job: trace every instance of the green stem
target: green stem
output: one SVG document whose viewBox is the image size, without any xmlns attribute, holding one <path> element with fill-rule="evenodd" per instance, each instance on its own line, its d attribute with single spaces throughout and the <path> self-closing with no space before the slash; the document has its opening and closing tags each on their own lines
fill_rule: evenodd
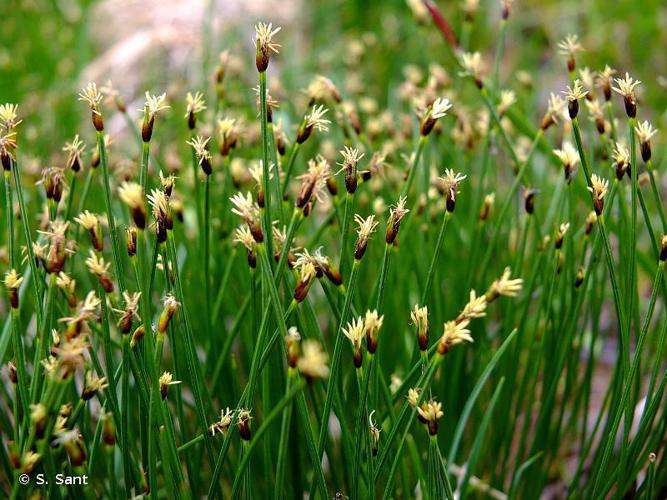
<svg viewBox="0 0 667 500">
<path fill-rule="evenodd" d="M 259 72 L 260 110 L 260 127 L 262 146 L 262 165 L 263 169 L 262 182 L 262 188 L 264 196 L 263 225 L 264 236 L 269 255 L 273 255 L 271 205 L 270 175 L 269 154 L 269 143 L 267 119 L 267 87 L 266 72 Z"/>
<path fill-rule="evenodd" d="M 97 132 L 98 149 L 100 158 L 100 165 L 102 169 L 102 180 L 104 195 L 105 208 L 107 213 L 108 225 L 112 243 L 113 259 L 116 278 L 121 292 L 126 290 L 124 282 L 124 275 L 121 257 L 121 252 L 119 244 L 118 235 L 116 229 L 116 224 L 111 201 L 110 175 L 107 158 L 106 146 L 103 132 Z"/>
</svg>

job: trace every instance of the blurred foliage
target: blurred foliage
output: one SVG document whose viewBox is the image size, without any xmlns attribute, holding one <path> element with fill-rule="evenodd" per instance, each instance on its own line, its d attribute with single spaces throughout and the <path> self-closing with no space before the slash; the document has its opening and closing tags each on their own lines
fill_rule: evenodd
<svg viewBox="0 0 667 500">
<path fill-rule="evenodd" d="M 667 46 L 667 6 L 663 0 L 621 1 L 595 0 L 570 1 L 546 0 L 522 0 L 516 2 L 508 30 L 506 58 L 500 70 L 506 87 L 517 88 L 515 77 L 520 69 L 533 73 L 536 107 L 543 108 L 547 93 L 561 89 L 566 77 L 558 59 L 554 60 L 556 43 L 569 33 L 577 33 L 587 50 L 580 58 L 580 64 L 597 70 L 608 64 L 645 82 L 643 98 L 657 111 L 667 108 L 667 62 L 664 51 L 646 48 Z M 3 42 L 0 46 L 0 94 L 2 101 L 19 102 L 26 125 L 21 137 L 28 150 L 45 160 L 76 132 L 83 112 L 74 97 L 82 79 L 81 72 L 112 41 L 97 39 L 94 25 L 103 21 L 93 15 L 96 2 L 92 0 L 5 0 L 0 3 Z M 283 84 L 286 88 L 304 86 L 314 71 L 326 74 L 339 82 L 355 70 L 354 64 L 344 64 L 350 43 L 362 36 L 372 49 L 365 52 L 360 61 L 366 66 L 364 73 L 374 75 L 373 81 L 361 82 L 384 105 L 401 77 L 404 65 L 412 64 L 426 68 L 433 60 L 453 69 L 451 54 L 437 30 L 414 23 L 405 0 L 318 0 L 304 2 L 305 7 L 284 31 L 290 33 L 284 52 L 300 56 L 281 59 Z M 230 46 L 234 51 L 249 50 L 246 33 L 250 26 L 236 26 L 221 15 L 219 2 L 204 10 L 211 18 L 204 21 L 201 37 L 208 39 L 208 26 L 220 24 L 222 31 L 213 37 L 213 51 L 207 44 L 202 57 L 216 59 L 209 55 Z M 490 47 L 497 36 L 499 1 L 482 1 L 471 32 L 469 50 Z M 438 0 L 437 4 L 453 27 L 461 26 L 463 2 Z M 146 80 L 163 79 L 146 67 Z M 653 117 L 659 127 L 664 117 Z M 493 54 L 485 54 L 486 60 L 492 60 Z M 264 19 L 271 20 L 270 12 Z"/>
</svg>

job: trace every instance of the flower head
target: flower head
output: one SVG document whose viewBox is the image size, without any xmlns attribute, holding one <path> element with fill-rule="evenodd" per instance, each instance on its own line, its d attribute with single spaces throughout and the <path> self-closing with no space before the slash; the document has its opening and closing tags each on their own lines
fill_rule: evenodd
<svg viewBox="0 0 667 500">
<path fill-rule="evenodd" d="M 446 199 L 447 211 L 449 212 L 453 212 L 455 207 L 456 199 L 458 192 L 458 186 L 460 182 L 464 180 L 466 176 L 460 173 L 456 173 L 451 169 L 446 169 L 445 174 L 441 177 L 439 179 L 442 183 Z"/>
<path fill-rule="evenodd" d="M 182 382 L 177 380 L 173 380 L 173 376 L 171 372 L 165 370 L 159 378 L 159 385 L 161 397 L 164 401 L 168 394 L 169 386 L 174 385 L 180 384 Z"/>
<path fill-rule="evenodd" d="M 90 108 L 93 113 L 99 114 L 99 105 L 103 99 L 103 95 L 99 91 L 95 82 L 89 82 L 82 90 L 79 94 L 79 101 L 85 102 Z"/>
<path fill-rule="evenodd" d="M 401 196 L 396 204 L 390 207 L 390 213 L 387 225 L 387 230 L 385 240 L 387 244 L 393 244 L 397 237 L 400 227 L 401 221 L 410 210 L 406 208 L 407 197 Z"/>
<path fill-rule="evenodd" d="M 422 118 L 420 126 L 420 134 L 423 136 L 428 136 L 437 122 L 437 120 L 444 117 L 452 106 L 451 102 L 446 98 L 436 98 L 426 110 Z"/>
<path fill-rule="evenodd" d="M 160 111 L 171 108 L 166 102 L 166 93 L 162 93 L 161 95 L 152 95 L 146 90 L 145 95 L 146 100 L 143 107 L 138 110 L 147 113 L 153 119 Z"/>
<path fill-rule="evenodd" d="M 372 354 L 376 351 L 378 343 L 378 334 L 383 324 L 384 316 L 380 316 L 376 310 L 367 310 L 364 320 L 364 326 L 366 337 L 368 353 Z"/>
<path fill-rule="evenodd" d="M 588 90 L 585 90 L 582 85 L 580 80 L 576 79 L 574 82 L 572 87 L 567 86 L 567 90 L 563 92 L 568 102 L 568 109 L 569 115 L 571 119 L 575 119 L 577 117 L 579 109 L 579 105 L 578 101 L 583 98 L 588 94 Z"/>
<path fill-rule="evenodd" d="M 256 49 L 256 67 L 259 72 L 265 72 L 268 66 L 271 53 L 278 53 L 281 46 L 273 41 L 274 36 L 281 30 L 280 26 L 274 29 L 272 23 L 268 23 L 259 22 L 255 27 L 255 35 L 254 42 Z"/>
<path fill-rule="evenodd" d="M 375 230 L 378 224 L 373 214 L 366 218 L 361 217 L 359 214 L 355 214 L 354 219 L 358 226 L 357 233 L 358 237 L 355 249 L 355 260 L 361 260 L 366 250 L 367 244 L 370 237 Z"/>
<path fill-rule="evenodd" d="M 564 168 L 565 179 L 570 183 L 577 171 L 577 167 L 580 159 L 578 152 L 568 140 L 563 143 L 562 149 L 558 149 L 552 150 L 561 162 Z"/>
<path fill-rule="evenodd" d="M 641 82 L 637 80 L 633 80 L 626 71 L 624 78 L 615 78 L 616 87 L 612 87 L 612 90 L 618 93 L 624 98 L 624 102 L 626 113 L 629 118 L 635 118 L 637 110 L 635 89 Z"/>
<path fill-rule="evenodd" d="M 348 322 L 347 327 L 343 328 L 343 333 L 351 342 L 353 346 L 355 353 L 361 350 L 362 344 L 365 334 L 364 323 L 362 317 L 353 318 L 351 322 Z"/>
<path fill-rule="evenodd" d="M 610 101 L 612 93 L 612 81 L 616 71 L 607 65 L 606 65 L 604 69 L 597 74 L 596 81 L 596 85 L 601 88 L 605 97 L 605 101 Z"/>
<path fill-rule="evenodd" d="M 608 190 L 609 181 L 600 177 L 595 174 L 592 174 L 591 179 L 591 186 L 588 187 L 588 189 L 592 194 L 594 207 L 596 215 L 600 216 L 602 214 L 604 206 L 604 197 Z"/>
<path fill-rule="evenodd" d="M 10 131 L 16 128 L 22 121 L 18 119 L 18 104 L 5 103 L 5 104 L 0 105 L 0 124 L 4 127 L 6 131 Z"/>
<path fill-rule="evenodd" d="M 186 96 L 186 104 L 187 102 L 185 118 L 188 119 L 189 128 L 194 129 L 196 119 L 196 115 L 203 111 L 207 109 L 204 99 L 203 94 L 198 91 L 194 94 L 188 92 Z"/>
<path fill-rule="evenodd" d="M 486 295 L 487 302 L 491 302 L 500 296 L 514 297 L 521 291 L 523 282 L 524 281 L 520 278 L 511 279 L 511 269 L 507 266 L 503 272 L 503 273 L 499 279 L 494 281 L 487 292 Z"/>
<path fill-rule="evenodd" d="M 325 132 L 329 130 L 328 126 L 331 122 L 323 117 L 329 110 L 322 105 L 317 105 L 312 107 L 310 113 L 305 116 L 306 127 L 317 129 L 316 130 Z"/>
<path fill-rule="evenodd" d="M 326 378 L 329 374 L 329 369 L 327 365 L 328 359 L 328 354 L 322 350 L 320 343 L 311 339 L 305 339 L 301 345 L 301 355 L 297 363 L 297 367 L 302 374 L 309 379 L 318 378 Z"/>
<path fill-rule="evenodd" d="M 221 410 L 220 415 L 220 419 L 209 427 L 209 429 L 211 436 L 215 436 L 217 433 L 224 434 L 228 429 L 232 423 L 234 411 L 227 408 L 225 410 Z"/>
<path fill-rule="evenodd" d="M 469 300 L 462 311 L 460 315 L 461 318 L 471 319 L 472 318 L 478 318 L 482 317 L 486 315 L 487 300 L 485 295 L 477 296 L 474 289 L 470 291 Z"/>
<path fill-rule="evenodd" d="M 481 54 L 478 51 L 473 53 L 465 53 L 461 54 L 459 62 L 463 69 L 462 76 L 472 76 L 478 88 L 482 88 L 483 84 L 482 81 L 482 77 L 484 66 Z"/>
<path fill-rule="evenodd" d="M 340 103 L 342 99 L 340 94 L 335 84 L 328 78 L 318 74 L 309 84 L 305 91 L 312 103 L 317 102 L 323 102 L 332 101 Z"/>
<path fill-rule="evenodd" d="M 208 149 L 208 144 L 210 140 L 210 137 L 204 138 L 201 136 L 197 136 L 185 142 L 192 147 L 198 160 L 198 163 L 202 170 L 206 175 L 210 175 L 212 172 L 211 161 L 212 157 Z"/>
<path fill-rule="evenodd" d="M 68 168 L 71 168 L 74 172 L 78 172 L 80 170 L 83 163 L 82 160 L 82 155 L 86 148 L 85 144 L 80 139 L 78 134 L 76 134 L 72 142 L 66 143 L 62 150 L 67 153 L 67 158 L 66 163 Z"/>
<path fill-rule="evenodd" d="M 579 42 L 578 36 L 570 33 L 565 39 L 558 43 L 558 52 L 567 58 L 568 71 L 573 72 L 576 65 L 576 54 L 584 50 L 583 46 Z"/>
<path fill-rule="evenodd" d="M 437 435 L 438 425 L 438 420 L 445 414 L 442 410 L 442 404 L 431 399 L 430 401 L 417 408 L 418 413 L 420 417 L 427 425 L 431 436 Z"/>
<path fill-rule="evenodd" d="M 421 351 L 425 351 L 428 349 L 429 333 L 429 329 L 428 310 L 427 306 L 420 307 L 417 303 L 411 311 L 411 321 L 417 328 L 417 335 L 419 347 Z"/>
</svg>

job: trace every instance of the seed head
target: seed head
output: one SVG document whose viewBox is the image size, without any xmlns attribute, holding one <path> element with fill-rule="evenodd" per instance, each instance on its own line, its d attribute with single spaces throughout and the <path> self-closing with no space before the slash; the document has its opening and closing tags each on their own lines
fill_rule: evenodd
<svg viewBox="0 0 667 500">
<path fill-rule="evenodd" d="M 239 430 L 240 435 L 243 440 L 248 441 L 251 439 L 251 435 L 250 422 L 252 418 L 251 413 L 252 410 L 246 408 L 242 408 L 238 410 L 237 417 L 237 426 Z"/>
<path fill-rule="evenodd" d="M 483 221 L 487 220 L 490 214 L 495 202 L 495 193 L 489 193 L 485 195 L 481 208 L 479 212 L 479 221 Z"/>
<path fill-rule="evenodd" d="M 119 188 L 118 193 L 120 198 L 128 207 L 131 213 L 135 225 L 140 229 L 145 229 L 146 223 L 146 210 L 143 189 L 138 183 L 130 182 L 123 182 Z"/>
<path fill-rule="evenodd" d="M 607 192 L 609 184 L 607 180 L 600 177 L 595 174 L 592 174 L 591 179 L 591 186 L 588 187 L 588 190 L 592 192 L 593 202 L 594 208 L 597 216 L 600 216 L 602 214 L 604 206 L 604 197 Z"/>
<path fill-rule="evenodd" d="M 248 263 L 252 269 L 256 267 L 255 241 L 250 231 L 247 226 L 241 226 L 235 229 L 234 235 L 233 242 L 242 244 L 245 248 L 247 253 Z"/>
<path fill-rule="evenodd" d="M 641 82 L 637 80 L 633 80 L 627 71 L 623 79 L 619 78 L 615 78 L 616 87 L 612 87 L 612 90 L 618 93 L 624 98 L 624 102 L 626 113 L 629 118 L 635 118 L 637 110 L 635 89 Z"/>
<path fill-rule="evenodd" d="M 418 405 L 420 397 L 421 397 L 422 389 L 418 387 L 416 388 L 410 388 L 408 391 L 407 399 L 409 404 L 414 408 Z"/>
<path fill-rule="evenodd" d="M 419 415 L 428 426 L 429 434 L 433 436 L 437 435 L 438 427 L 438 420 L 445 414 L 442 410 L 442 404 L 431 399 L 430 401 L 417 408 Z"/>
<path fill-rule="evenodd" d="M 384 316 L 379 316 L 377 310 L 368 310 L 365 315 L 364 324 L 365 333 L 366 337 L 367 349 L 370 354 L 374 354 L 377 349 L 378 343 L 378 335 L 383 323 Z"/>
<path fill-rule="evenodd" d="M 328 125 L 332 122 L 324 118 L 324 117 L 329 110 L 322 105 L 314 105 L 309 114 L 306 115 L 304 119 L 306 128 L 311 130 L 314 129 L 321 132 L 325 132 L 329 130 Z M 302 143 L 301 142 L 297 137 L 297 142 Z"/>
<path fill-rule="evenodd" d="M 377 427 L 376 423 L 373 420 L 373 416 L 376 411 L 377 410 L 373 410 L 369 415 L 369 430 L 371 437 L 371 449 L 373 456 L 377 455 L 379 447 L 380 435 L 381 429 Z"/>
<path fill-rule="evenodd" d="M 570 73 L 574 72 L 576 65 L 576 54 L 584 50 L 583 46 L 579 42 L 578 36 L 570 33 L 565 39 L 558 43 L 558 53 L 566 57 L 568 70 Z"/>
<path fill-rule="evenodd" d="M 226 410 L 221 410 L 220 415 L 220 419 L 209 427 L 209 429 L 211 436 L 215 436 L 216 433 L 225 434 L 232 422 L 232 420 L 235 412 L 226 407 Z"/>
<path fill-rule="evenodd" d="M 337 164 L 342 168 L 336 173 L 345 172 L 345 183 L 347 192 L 352 194 L 356 191 L 358 180 L 358 168 L 357 168 L 359 161 L 363 158 L 364 154 L 357 149 L 346 146 L 340 152 L 343 158 L 343 161 Z"/>
<path fill-rule="evenodd" d="M 561 117 L 565 116 L 566 103 L 564 99 L 555 94 L 551 93 L 549 98 L 547 110 L 541 122 L 541 129 L 544 130 L 548 129 L 552 125 L 556 125 Z"/>
<path fill-rule="evenodd" d="M 481 54 L 478 51 L 473 53 L 462 53 L 459 62 L 462 67 L 463 71 L 461 72 L 461 76 L 471 76 L 474 80 L 477 87 L 481 89 L 483 85 L 482 79 L 484 67 Z"/>
<path fill-rule="evenodd" d="M 219 154 L 224 157 L 228 156 L 232 148 L 233 148 L 237 145 L 239 133 L 236 119 L 231 118 L 217 119 L 217 135 L 219 146 Z"/>
<path fill-rule="evenodd" d="M 574 82 L 572 87 L 567 86 L 567 90 L 563 92 L 568 102 L 568 111 L 570 119 L 574 119 L 578 116 L 579 106 L 578 100 L 584 98 L 588 93 L 588 91 L 584 89 L 579 79 L 576 79 Z"/>
<path fill-rule="evenodd" d="M 66 162 L 68 168 L 75 172 L 79 172 L 83 163 L 82 159 L 82 155 L 86 148 L 85 144 L 80 139 L 78 134 L 76 134 L 72 142 L 66 143 L 62 150 L 68 154 Z"/>
<path fill-rule="evenodd" d="M 612 81 L 616 71 L 607 65 L 606 65 L 604 69 L 598 73 L 596 80 L 596 84 L 603 92 L 606 101 L 610 101 L 612 94 Z"/>
<path fill-rule="evenodd" d="M 420 307 L 416 304 L 411 312 L 411 321 L 417 328 L 417 336 L 419 348 L 422 352 L 428 350 L 429 332 L 430 330 L 428 316 L 428 310 L 427 306 Z"/>
<path fill-rule="evenodd" d="M 556 155 L 563 165 L 565 178 L 569 184 L 572 180 L 578 169 L 578 165 L 580 158 L 577 151 L 569 141 L 565 141 L 563 144 L 562 149 L 557 149 L 553 150 L 554 154 Z"/>
<path fill-rule="evenodd" d="M 665 262 L 667 259 L 667 235 L 663 235 L 661 239 L 661 244 L 660 257 L 659 255 L 660 261 Z"/>
<path fill-rule="evenodd" d="M 139 111 L 143 111 L 144 114 L 141 133 L 143 142 L 147 143 L 151 141 L 156 116 L 161 111 L 169 108 L 170 106 L 166 104 L 166 93 L 157 96 L 152 95 L 147 91 L 145 93 L 146 100 L 143 108 L 139 109 Z"/>
<path fill-rule="evenodd" d="M 197 136 L 185 142 L 192 147 L 198 160 L 198 163 L 204 173 L 208 176 L 212 173 L 211 161 L 212 157 L 208 149 L 208 142 L 210 141 L 210 137 L 204 138 L 200 136 Z"/>
<path fill-rule="evenodd" d="M 5 135 L 0 134 L 0 157 L 4 171 L 9 172 L 11 169 L 12 160 L 15 158 L 14 152 L 17 146 L 16 139 L 16 132 L 8 132 L 4 134 Z"/>
<path fill-rule="evenodd" d="M 351 342 L 353 347 L 354 363 L 356 368 L 360 368 L 362 363 L 362 355 L 361 351 L 362 347 L 362 342 L 365 335 L 364 323 L 362 318 L 358 317 L 347 324 L 347 328 L 343 328 L 343 333 Z"/>
<path fill-rule="evenodd" d="M 342 98 L 335 84 L 328 78 L 318 74 L 309 84 L 305 92 L 309 97 L 311 105 L 317 102 L 332 102 L 341 103 Z"/>
<path fill-rule="evenodd" d="M 186 102 L 187 104 L 185 117 L 188 121 L 188 126 L 191 131 L 196 127 L 196 119 L 198 114 L 206 109 L 207 109 L 205 103 L 202 93 L 198 91 L 193 95 L 192 93 L 188 92 L 186 96 Z"/>
<path fill-rule="evenodd" d="M 91 110 L 92 121 L 96 131 L 101 132 L 103 131 L 104 127 L 103 119 L 99 109 L 99 106 L 104 96 L 99 92 L 95 82 L 89 82 L 82 90 L 79 94 L 79 101 L 83 101 L 88 105 Z"/>
<path fill-rule="evenodd" d="M 651 158 L 652 154 L 651 149 L 651 139 L 657 132 L 647 120 L 638 124 L 635 128 L 640 145 L 642 158 L 644 162 L 648 162 Z"/>
<path fill-rule="evenodd" d="M 163 302 L 163 309 L 159 318 L 158 325 L 158 335 L 164 335 L 168 328 L 170 322 L 174 315 L 177 311 L 181 305 L 175 298 L 172 294 L 169 293 L 164 297 Z"/>
<path fill-rule="evenodd" d="M 273 41 L 273 37 L 281 30 L 281 27 L 273 28 L 272 23 L 265 24 L 267 23 L 259 22 L 255 27 L 255 36 L 254 41 L 256 49 L 256 66 L 259 73 L 265 72 L 268 67 L 271 53 L 278 53 L 278 50 L 281 46 Z"/>
<path fill-rule="evenodd" d="M 23 279 L 19 273 L 14 269 L 11 269 L 5 273 L 4 282 L 8 292 L 9 301 L 11 309 L 18 309 L 19 305 L 19 289 Z"/>
<path fill-rule="evenodd" d="M 173 376 L 171 372 L 165 370 L 159 378 L 159 384 L 161 397 L 164 401 L 166 399 L 168 394 L 169 386 L 174 385 L 180 384 L 182 381 L 173 380 Z"/>
<path fill-rule="evenodd" d="M 464 180 L 466 176 L 460 173 L 456 173 L 451 169 L 446 169 L 444 175 L 439 178 L 443 184 L 446 200 L 446 207 L 448 212 L 453 212 L 455 208 L 456 199 L 458 192 L 458 186 L 460 182 Z"/>
<path fill-rule="evenodd" d="M 471 332 L 467 328 L 470 322 L 470 319 L 461 319 L 463 320 L 449 321 L 444 324 L 444 331 L 438 346 L 438 352 L 442 355 L 446 354 L 453 346 L 465 342 L 473 343 L 473 339 L 470 334 Z"/>
<path fill-rule="evenodd" d="M 554 245 L 557 250 L 561 249 L 564 237 L 568 230 L 571 224 L 567 223 L 561 223 L 558 228 L 555 239 L 554 244 Z"/>
<path fill-rule="evenodd" d="M 6 103 L 1 105 L 0 106 L 0 125 L 5 128 L 5 130 L 9 132 L 16 128 L 22 121 L 18 119 L 18 104 Z"/>
<path fill-rule="evenodd" d="M 95 82 L 89 82 L 82 90 L 79 94 L 79 101 L 84 101 L 90 107 L 93 112 L 98 112 L 98 107 L 102 100 L 103 96 L 101 92 L 99 92 L 97 86 Z"/>
<path fill-rule="evenodd" d="M 629 173 L 630 159 L 630 154 L 627 147 L 621 142 L 616 142 L 612 154 L 612 158 L 615 163 L 616 178 L 620 181 L 623 177 L 625 173 Z"/>
<path fill-rule="evenodd" d="M 295 263 L 295 267 L 299 269 L 299 274 L 294 294 L 294 300 L 300 303 L 305 299 L 312 284 L 317 275 L 317 270 L 314 264 L 309 261 L 301 261 L 300 264 Z"/>
<path fill-rule="evenodd" d="M 43 170 L 42 175 L 42 180 L 39 182 L 43 185 L 47 199 L 54 200 L 57 204 L 61 201 L 65 185 L 65 181 L 64 170 L 59 167 L 48 167 Z"/>
<path fill-rule="evenodd" d="M 375 220 L 375 216 L 371 215 L 365 219 L 358 214 L 355 214 L 354 218 L 358 226 L 357 232 L 358 234 L 358 238 L 356 243 L 354 256 L 357 261 L 361 260 L 366 250 L 368 241 L 371 235 L 375 230 L 378 224 Z"/>
<path fill-rule="evenodd" d="M 147 198 L 152 210 L 152 214 L 155 220 L 155 226 L 157 238 L 159 243 L 165 242 L 167 238 L 167 230 L 172 230 L 173 224 L 169 211 L 169 200 L 162 189 L 153 188 Z"/>
<path fill-rule="evenodd" d="M 263 236 L 259 221 L 259 208 L 253 200 L 252 196 L 248 191 L 245 195 L 240 192 L 230 198 L 230 200 L 233 204 L 232 213 L 242 218 L 250 230 L 256 242 L 259 243 L 263 242 Z"/>
<path fill-rule="evenodd" d="M 607 129 L 607 125 L 605 119 L 603 110 L 601 104 L 598 100 L 594 99 L 590 99 L 585 101 L 586 106 L 590 115 L 590 120 L 594 123 L 599 134 L 605 134 Z"/>
<path fill-rule="evenodd" d="M 94 249 L 100 252 L 103 250 L 104 245 L 104 241 L 102 237 L 98 216 L 86 210 L 77 217 L 73 219 L 89 232 L 92 244 Z"/>
<path fill-rule="evenodd" d="M 328 354 L 322 350 L 321 345 L 316 341 L 311 339 L 307 339 L 302 342 L 301 347 L 302 352 L 297 363 L 297 368 L 307 379 L 322 378 L 326 378 L 329 374 L 329 369 L 327 365 L 328 359 Z"/>
<path fill-rule="evenodd" d="M 500 101 L 498 105 L 497 112 L 501 118 L 513 104 L 517 101 L 515 92 L 511 90 L 501 90 Z"/>
<path fill-rule="evenodd" d="M 137 311 L 140 298 L 141 298 L 141 292 L 136 292 L 131 294 L 127 291 L 123 291 L 123 297 L 125 304 L 125 310 L 114 310 L 122 315 L 121 316 L 117 324 L 119 329 L 122 334 L 129 334 L 132 329 L 134 318 L 141 319 Z"/>
<path fill-rule="evenodd" d="M 390 215 L 387 224 L 387 228 L 385 240 L 387 244 L 393 244 L 398 236 L 401 222 L 405 215 L 411 211 L 405 207 L 407 200 L 405 196 L 400 196 L 398 203 L 390 208 Z"/>
<path fill-rule="evenodd" d="M 520 278 L 511 279 L 511 269 L 506 266 L 501 277 L 493 282 L 486 294 L 487 303 L 492 301 L 501 296 L 515 297 L 522 289 L 523 280 Z"/>
<path fill-rule="evenodd" d="M 81 396 L 81 400 L 87 401 L 93 398 L 98 392 L 107 388 L 108 387 L 107 378 L 103 377 L 99 378 L 93 372 L 89 371 L 86 374 L 85 384 Z"/>
<path fill-rule="evenodd" d="M 469 300 L 462 311 L 459 317 L 460 318 L 468 319 L 484 317 L 486 315 L 487 299 L 485 295 L 477 297 L 474 289 L 470 291 Z"/>
<path fill-rule="evenodd" d="M 423 136 L 428 136 L 433 129 L 438 119 L 445 117 L 447 112 L 452 106 L 451 102 L 445 98 L 436 98 L 426 109 L 421 119 L 420 128 L 420 134 Z"/>
<path fill-rule="evenodd" d="M 102 256 L 98 256 L 92 248 L 88 257 L 85 262 L 89 272 L 95 276 L 106 293 L 110 293 L 113 292 L 113 283 L 108 274 L 110 263 L 107 263 Z"/>
<path fill-rule="evenodd" d="M 330 166 L 328 162 L 321 154 L 308 161 L 308 172 L 296 178 L 301 179 L 302 183 L 296 198 L 295 204 L 297 208 L 304 208 L 314 199 L 321 202 L 324 196 L 324 188 L 330 175 Z"/>
</svg>

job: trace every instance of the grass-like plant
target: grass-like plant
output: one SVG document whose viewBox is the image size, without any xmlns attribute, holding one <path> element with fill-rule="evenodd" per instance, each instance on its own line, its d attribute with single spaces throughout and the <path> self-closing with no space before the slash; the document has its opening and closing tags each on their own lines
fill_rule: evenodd
<svg viewBox="0 0 667 500">
<path fill-rule="evenodd" d="M 0 303 L 0 360 L 4 366 L 0 418 L 0 491 L 10 498 L 137 498 L 469 498 L 663 498 L 667 489 L 665 387 L 667 220 L 662 200 L 661 153 L 640 83 L 628 74 L 618 79 L 612 67 L 580 68 L 582 45 L 573 34 L 556 46 L 568 69 L 548 89 L 530 89 L 530 74 L 508 79 L 515 39 L 513 2 L 502 0 L 496 35 L 489 46 L 478 46 L 474 36 L 481 16 L 476 2 L 465 2 L 461 17 L 429 0 L 407 2 L 413 15 L 399 22 L 421 25 L 412 35 L 439 44 L 415 59 L 431 66 L 406 66 L 402 82 L 360 62 L 365 53 L 381 53 L 370 34 L 352 39 L 328 76 L 314 75 L 302 93 L 276 57 L 294 54 L 288 32 L 267 22 L 255 25 L 254 54 L 240 72 L 229 51 L 223 52 L 212 85 L 196 91 L 171 85 L 169 95 L 147 93 L 138 114 L 128 110 L 118 90 L 89 82 L 78 95 L 90 117 L 49 168 L 29 169 L 30 120 L 15 103 L 0 105 L 0 155 L 4 172 L 0 251 L 5 290 Z M 108 123 L 124 126 L 124 140 L 111 140 Z M 389 91 L 374 95 L 377 81 Z"/>
</svg>

